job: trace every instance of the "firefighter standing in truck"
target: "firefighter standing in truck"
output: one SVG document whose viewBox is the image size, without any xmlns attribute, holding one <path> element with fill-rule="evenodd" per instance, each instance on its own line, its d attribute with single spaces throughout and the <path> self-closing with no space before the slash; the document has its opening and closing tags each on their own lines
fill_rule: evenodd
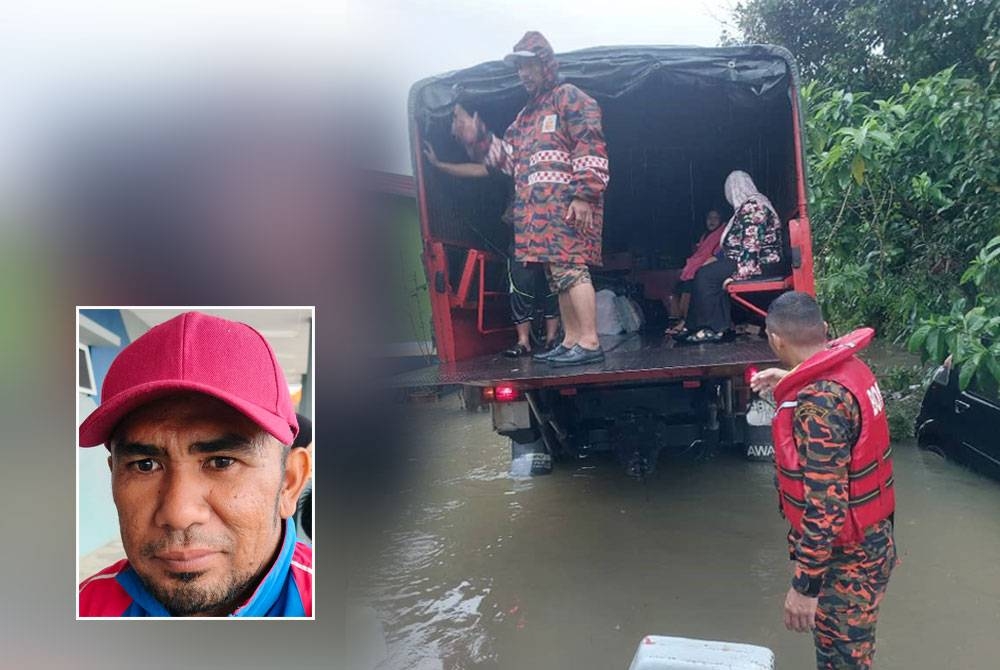
<svg viewBox="0 0 1000 670">
<path fill-rule="evenodd" d="M 601 111 L 596 101 L 574 85 L 560 82 L 557 62 L 550 44 L 539 32 L 529 30 L 504 60 L 518 69 L 518 76 L 529 95 L 528 101 L 501 138 L 490 132 L 478 115 L 470 116 L 459 104 L 454 107 L 452 134 L 463 143 L 471 159 L 513 177 L 515 185 L 513 213 L 516 261 L 544 263 L 551 290 L 558 294 L 559 308 L 565 334 L 562 343 L 550 351 L 534 354 L 533 359 L 555 366 L 570 366 L 602 362 L 605 356 L 597 334 L 595 294 L 588 265 L 601 266 L 604 192 L 609 182 L 607 150 L 601 123 Z"/>
<path fill-rule="evenodd" d="M 878 610 L 897 559 L 893 533 L 894 495 L 890 439 L 883 400 L 873 373 L 855 354 L 869 344 L 875 332 L 864 327 L 828 344 L 826 338 L 827 328 L 816 301 L 806 293 L 787 292 L 771 303 L 766 322 L 769 345 L 788 370 L 773 368 L 755 374 L 750 385 L 756 392 L 773 389 L 777 411 L 772 425 L 781 511 L 792 527 L 788 537 L 791 560 L 795 561 L 794 578 L 785 600 L 785 627 L 800 632 L 813 631 L 818 668 L 872 668 Z"/>
</svg>

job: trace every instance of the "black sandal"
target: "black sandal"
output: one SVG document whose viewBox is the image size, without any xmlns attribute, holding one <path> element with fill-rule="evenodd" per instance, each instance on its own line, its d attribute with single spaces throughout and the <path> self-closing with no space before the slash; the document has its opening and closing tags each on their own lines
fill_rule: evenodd
<svg viewBox="0 0 1000 670">
<path fill-rule="evenodd" d="M 529 355 L 531 351 L 521 344 L 515 344 L 515 345 L 503 351 L 502 355 L 507 358 L 517 358 Z"/>
<path fill-rule="evenodd" d="M 717 332 L 710 328 L 702 328 L 693 334 L 686 337 L 685 341 L 692 344 L 709 343 L 715 343 L 721 341 L 723 337 L 722 333 Z"/>
<path fill-rule="evenodd" d="M 676 337 L 683 337 L 690 333 L 689 329 L 686 327 L 685 320 L 679 318 L 673 319 L 674 323 L 665 330 L 665 335 Z"/>
</svg>

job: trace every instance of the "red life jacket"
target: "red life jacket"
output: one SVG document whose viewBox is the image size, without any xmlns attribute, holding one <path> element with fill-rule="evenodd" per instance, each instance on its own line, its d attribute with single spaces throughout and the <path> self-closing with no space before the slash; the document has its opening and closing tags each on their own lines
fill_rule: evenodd
<svg viewBox="0 0 1000 670">
<path fill-rule="evenodd" d="M 862 328 L 829 343 L 827 349 L 814 355 L 802 363 L 779 382 L 774 391 L 777 410 L 772 425 L 780 505 L 785 516 L 795 530 L 801 533 L 805 499 L 799 452 L 793 435 L 793 417 L 799 391 L 812 382 L 826 380 L 840 383 L 855 397 L 861 410 L 861 429 L 856 444 L 852 447 L 849 468 L 849 507 L 844 526 L 834 541 L 835 545 L 855 544 L 863 538 L 865 529 L 891 515 L 894 510 L 893 473 L 889 432 L 883 400 L 877 381 L 870 369 L 854 355 L 869 344 L 874 335 L 873 328 Z"/>
</svg>

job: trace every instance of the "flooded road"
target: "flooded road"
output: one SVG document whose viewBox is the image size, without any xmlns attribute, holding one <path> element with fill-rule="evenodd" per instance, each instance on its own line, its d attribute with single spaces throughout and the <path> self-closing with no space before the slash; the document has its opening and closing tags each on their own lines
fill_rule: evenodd
<svg viewBox="0 0 1000 670">
<path fill-rule="evenodd" d="M 373 607 L 384 625 L 388 657 L 379 668 L 428 670 L 489 669 L 626 669 L 642 636 L 656 634 L 743 642 L 771 647 L 781 670 L 814 667 L 811 637 L 785 631 L 780 612 L 790 577 L 784 523 L 778 515 L 770 463 L 752 463 L 726 453 L 707 462 L 661 461 L 657 473 L 643 484 L 627 477 L 613 460 L 557 464 L 553 475 L 526 479 L 510 478 L 508 441 L 492 433 L 489 413 L 469 414 L 453 395 L 435 404 L 406 407 L 411 462 L 397 489 L 399 505 L 370 545 L 370 565 L 353 577 L 352 595 Z M 889 586 L 878 629 L 877 668 L 995 668 L 1000 646 L 1000 484 L 919 449 L 910 440 L 896 444 L 897 540 L 902 561 Z"/>
</svg>

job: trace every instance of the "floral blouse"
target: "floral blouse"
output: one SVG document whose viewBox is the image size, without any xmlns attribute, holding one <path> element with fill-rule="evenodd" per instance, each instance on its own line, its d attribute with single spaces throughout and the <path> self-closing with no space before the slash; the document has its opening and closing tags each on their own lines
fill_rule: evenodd
<svg viewBox="0 0 1000 670">
<path fill-rule="evenodd" d="M 722 242 L 721 253 L 736 263 L 737 268 L 732 277 L 737 280 L 747 279 L 761 275 L 765 270 L 765 266 L 780 263 L 782 259 L 782 234 L 780 221 L 776 214 L 755 198 L 750 198 L 737 209 L 733 223 Z"/>
</svg>

